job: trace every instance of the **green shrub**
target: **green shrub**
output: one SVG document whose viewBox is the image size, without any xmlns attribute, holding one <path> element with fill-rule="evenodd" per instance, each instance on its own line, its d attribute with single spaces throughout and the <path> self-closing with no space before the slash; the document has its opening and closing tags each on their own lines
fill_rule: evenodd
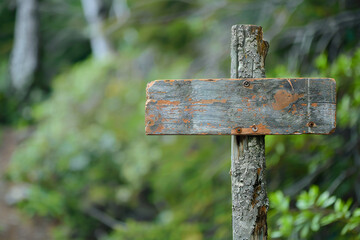
<svg viewBox="0 0 360 240">
<path fill-rule="evenodd" d="M 18 204 L 29 214 L 52 217 L 57 223 L 54 232 L 54 239 L 92 239 L 101 237 L 105 239 L 231 239 L 231 200 L 229 171 L 230 167 L 230 137 L 144 136 L 144 123 L 145 83 L 137 80 L 138 72 L 125 68 L 132 58 L 124 56 L 102 64 L 91 60 L 79 64 L 57 78 L 52 98 L 33 109 L 33 115 L 38 124 L 32 136 L 17 150 L 11 165 L 9 176 L 14 182 L 26 182 L 29 186 L 29 197 Z M 338 235 L 355 238 L 359 233 L 359 211 L 346 199 L 356 198 L 354 180 L 359 172 L 359 165 L 354 164 L 358 143 L 360 106 L 360 50 L 352 57 L 341 56 L 332 66 L 328 64 L 324 55 L 317 60 L 322 75 L 336 78 L 338 85 L 338 128 L 336 134 L 329 136 L 274 136 L 266 138 L 269 170 L 269 187 L 291 193 L 289 197 L 278 191 L 271 194 L 272 208 L 268 216 L 273 238 L 284 238 L 301 239 L 316 236 L 325 236 L 329 239 L 339 239 Z M 171 62 L 159 63 L 152 71 L 148 79 L 181 76 L 190 61 L 186 58 Z M 314 187 L 296 197 L 297 193 L 312 184 L 317 184 L 320 188 Z M 277 68 L 283 78 L 284 68 Z M 333 184 L 340 181 L 341 188 Z M 332 189 L 322 193 L 319 189 Z M 345 179 L 338 178 L 345 173 Z"/>
</svg>

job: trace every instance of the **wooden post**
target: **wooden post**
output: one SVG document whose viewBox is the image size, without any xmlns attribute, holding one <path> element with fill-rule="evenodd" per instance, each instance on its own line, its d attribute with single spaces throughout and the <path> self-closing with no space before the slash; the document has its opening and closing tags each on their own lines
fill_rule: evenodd
<svg viewBox="0 0 360 240">
<path fill-rule="evenodd" d="M 250 25 L 237 25 L 232 27 L 231 58 L 231 79 L 173 79 L 152 81 L 147 86 L 147 99 L 145 109 L 145 131 L 147 135 L 232 135 L 231 163 L 233 240 L 262 240 L 267 239 L 267 214 L 269 203 L 266 192 L 265 165 L 265 142 L 264 135 L 330 134 L 334 132 L 336 124 L 336 84 L 334 79 L 324 78 L 265 78 L 265 60 L 269 45 L 263 39 L 261 27 Z"/>
<path fill-rule="evenodd" d="M 269 205 L 266 189 L 265 169 L 266 165 L 265 160 L 265 136 L 247 136 L 231 135 L 231 171 L 232 193 L 232 216 L 233 240 L 267 239 L 267 213 Z M 245 25 L 235 25 L 232 27 L 231 46 L 231 78 L 265 78 L 265 60 L 269 46 L 267 42 L 263 40 L 263 34 L 261 26 Z M 258 131 L 255 125 L 253 132 Z"/>
</svg>

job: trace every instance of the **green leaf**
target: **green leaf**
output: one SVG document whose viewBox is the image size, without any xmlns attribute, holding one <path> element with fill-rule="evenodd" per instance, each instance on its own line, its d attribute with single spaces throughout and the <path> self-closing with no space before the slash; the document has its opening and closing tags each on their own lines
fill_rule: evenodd
<svg viewBox="0 0 360 240">
<path fill-rule="evenodd" d="M 325 216 L 320 220 L 320 224 L 323 226 L 327 225 L 332 223 L 338 219 L 337 215 L 335 213 L 331 213 Z"/>
<path fill-rule="evenodd" d="M 354 211 L 352 215 L 354 217 L 360 217 L 360 208 L 358 208 L 355 210 Z"/>
<path fill-rule="evenodd" d="M 311 230 L 315 231 L 315 232 L 319 230 L 320 228 L 320 224 L 321 214 L 316 214 L 312 220 L 311 223 Z"/>
<path fill-rule="evenodd" d="M 334 196 L 331 197 L 325 200 L 321 206 L 321 207 L 326 208 L 330 206 L 335 203 L 336 199 L 336 197 Z"/>
<path fill-rule="evenodd" d="M 334 208 L 335 212 L 341 212 L 344 206 L 344 204 L 342 200 L 341 199 L 337 199 L 335 203 Z"/>
<path fill-rule="evenodd" d="M 290 198 L 289 197 L 285 197 L 283 193 L 281 191 L 277 191 L 275 192 L 270 194 L 269 197 L 270 202 L 271 206 L 279 211 L 284 212 L 288 211 L 290 202 Z"/>
<path fill-rule="evenodd" d="M 307 224 L 301 229 L 300 234 L 300 236 L 303 238 L 307 238 L 308 235 L 310 231 L 310 227 L 309 224 Z"/>
<path fill-rule="evenodd" d="M 329 192 L 326 191 L 322 193 L 319 197 L 316 202 L 316 205 L 321 207 L 325 208 L 324 205 L 324 204 L 326 201 L 327 200 L 328 200 L 330 195 Z"/>
</svg>

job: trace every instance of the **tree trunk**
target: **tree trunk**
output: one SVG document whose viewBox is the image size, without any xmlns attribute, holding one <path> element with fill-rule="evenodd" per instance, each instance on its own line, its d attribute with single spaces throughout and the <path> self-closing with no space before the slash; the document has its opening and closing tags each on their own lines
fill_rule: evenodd
<svg viewBox="0 0 360 240">
<path fill-rule="evenodd" d="M 232 212 L 233 240 L 248 240 L 267 239 L 267 214 L 269 203 L 267 196 L 266 189 L 265 169 L 266 165 L 265 160 L 265 140 L 264 136 L 233 136 L 231 146 L 231 170 L 232 192 Z M 236 25 L 232 27 L 231 54 L 231 78 L 265 78 L 265 60 L 269 45 L 263 38 L 262 28 L 258 26 L 248 25 Z"/>
<path fill-rule="evenodd" d="M 11 55 L 10 64 L 10 71 L 12 84 L 16 91 L 24 94 L 34 80 L 34 76 L 38 65 L 38 47 L 39 43 L 38 30 L 38 4 L 37 0 L 17 0 L 17 7 L 15 28 L 14 39 L 14 43 Z"/>
<path fill-rule="evenodd" d="M 96 59 L 102 60 L 112 55 L 113 53 L 112 47 L 104 31 L 103 27 L 103 17 L 101 13 L 102 9 L 102 0 L 81 0 L 83 8 L 84 13 L 89 26 L 90 41 L 93 54 Z"/>
<path fill-rule="evenodd" d="M 130 16 L 130 10 L 127 3 L 127 0 L 113 0 L 112 3 L 112 11 L 116 18 L 118 22 L 118 24 L 121 24 L 127 21 Z"/>
</svg>

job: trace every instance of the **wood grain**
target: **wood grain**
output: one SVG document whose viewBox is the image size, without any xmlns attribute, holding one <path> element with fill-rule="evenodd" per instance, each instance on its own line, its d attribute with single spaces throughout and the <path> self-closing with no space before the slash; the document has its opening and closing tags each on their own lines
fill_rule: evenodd
<svg viewBox="0 0 360 240">
<path fill-rule="evenodd" d="M 146 109 L 146 134 L 151 135 L 196 134 L 241 135 L 266 135 L 289 134 L 329 134 L 333 132 L 336 124 L 335 115 L 336 109 L 335 80 L 328 78 L 245 78 L 241 79 L 159 80 L 148 83 Z"/>
</svg>

